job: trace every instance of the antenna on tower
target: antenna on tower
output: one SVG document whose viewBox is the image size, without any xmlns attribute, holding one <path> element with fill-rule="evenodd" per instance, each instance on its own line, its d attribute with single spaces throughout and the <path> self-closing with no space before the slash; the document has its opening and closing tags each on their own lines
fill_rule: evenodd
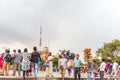
<svg viewBox="0 0 120 80">
<path fill-rule="evenodd" d="M 39 44 L 41 50 L 42 48 L 42 26 L 40 26 L 40 43 Z"/>
</svg>

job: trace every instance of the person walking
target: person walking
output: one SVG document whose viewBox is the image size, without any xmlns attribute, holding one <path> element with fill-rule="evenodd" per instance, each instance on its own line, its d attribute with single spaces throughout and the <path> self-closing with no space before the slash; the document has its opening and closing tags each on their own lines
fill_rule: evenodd
<svg viewBox="0 0 120 80">
<path fill-rule="evenodd" d="M 88 61 L 88 80 L 92 80 L 92 73 L 94 66 L 94 62 L 92 60 L 92 56 Z"/>
<path fill-rule="evenodd" d="M 14 55 L 14 60 L 13 71 L 13 75 L 14 77 L 16 73 L 16 69 L 18 69 L 18 75 L 21 76 L 21 70 L 20 65 L 22 57 L 21 56 L 21 50 L 20 49 L 17 51 L 19 52 Z"/>
<path fill-rule="evenodd" d="M 37 77 L 38 71 L 38 63 L 40 59 L 40 54 L 37 50 L 37 47 L 33 47 L 34 52 L 32 53 L 31 57 L 31 61 L 33 64 L 33 68 L 34 76 Z"/>
<path fill-rule="evenodd" d="M 97 71 L 99 67 L 98 66 L 97 62 L 94 60 L 93 69 Z"/>
<path fill-rule="evenodd" d="M 53 57 L 51 52 L 49 52 L 48 58 L 46 62 L 46 77 L 53 77 L 53 61 L 54 57 Z M 48 65 L 47 66 L 47 64 L 48 64 Z"/>
<path fill-rule="evenodd" d="M 26 48 L 25 48 L 23 53 L 22 56 L 22 64 L 23 76 L 23 80 L 27 80 L 25 78 L 26 73 L 30 68 L 30 53 L 28 53 L 28 49 Z"/>
<path fill-rule="evenodd" d="M 81 76 L 81 72 L 80 68 L 81 60 L 79 58 L 79 54 L 76 54 L 76 58 L 74 60 L 74 76 L 75 80 L 77 80 L 77 76 L 78 74 L 78 79 L 80 80 Z"/>
<path fill-rule="evenodd" d="M 110 72 L 110 67 L 111 63 L 109 59 L 106 63 L 106 67 L 105 70 L 107 75 L 111 75 L 109 74 Z"/>
<path fill-rule="evenodd" d="M 104 75 L 106 64 L 104 59 L 102 59 L 102 63 L 100 65 L 100 80 L 104 80 Z"/>
<path fill-rule="evenodd" d="M 67 60 L 65 57 L 65 54 L 63 52 L 61 56 L 63 58 L 60 58 L 58 64 L 60 73 L 62 77 L 62 80 L 64 80 L 66 70 Z"/>
<path fill-rule="evenodd" d="M 115 61 L 113 64 L 111 76 L 112 75 L 114 74 L 114 76 L 117 76 L 118 70 L 118 61 Z"/>
<path fill-rule="evenodd" d="M 10 50 L 5 50 L 4 58 L 3 59 L 4 61 L 2 71 L 2 75 L 4 75 L 4 70 L 6 70 L 6 76 L 10 75 L 9 74 L 9 70 L 10 64 L 12 60 L 12 57 L 10 53 Z"/>
<path fill-rule="evenodd" d="M 113 65 L 112 61 L 110 61 L 110 63 L 109 74 L 111 76 Z"/>
</svg>

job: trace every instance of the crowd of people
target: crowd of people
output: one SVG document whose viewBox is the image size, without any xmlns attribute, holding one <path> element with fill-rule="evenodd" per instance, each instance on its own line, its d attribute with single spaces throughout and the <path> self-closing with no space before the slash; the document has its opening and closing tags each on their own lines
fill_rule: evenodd
<svg viewBox="0 0 120 80">
<path fill-rule="evenodd" d="M 93 61 L 92 59 L 88 61 L 88 80 L 92 80 L 92 77 L 100 77 L 100 80 L 104 80 L 104 78 L 116 77 L 120 76 L 120 68 L 118 64 L 118 61 L 115 61 L 113 62 L 110 60 L 105 61 L 105 59 L 102 59 L 102 62 L 101 62 L 99 67 L 98 64 L 95 62 L 97 61 Z"/>
<path fill-rule="evenodd" d="M 118 64 L 118 61 L 115 61 L 113 62 L 110 60 L 105 61 L 105 59 L 102 59 L 100 64 L 96 64 L 98 63 L 91 57 L 92 58 L 89 58 L 86 66 L 87 68 L 87 76 L 88 80 L 92 80 L 94 77 L 100 77 L 100 80 L 104 80 L 106 78 L 115 77 L 120 76 L 120 68 Z M 63 79 L 64 80 L 65 75 L 66 73 L 68 77 L 72 75 L 73 75 L 74 79 L 77 80 L 77 76 L 78 78 L 78 80 L 82 79 L 81 78 L 81 72 L 82 68 L 80 67 L 82 67 L 81 63 L 82 63 L 80 59 L 79 58 L 79 54 L 76 54 L 75 58 L 74 59 L 74 60 L 69 59 L 67 58 L 66 60 L 65 55 L 66 54 L 62 54 L 62 58 L 59 59 L 59 68 L 61 75 Z"/>
<path fill-rule="evenodd" d="M 16 51 L 17 50 L 13 50 L 13 54 L 11 54 L 10 50 L 6 49 L 4 53 L 0 56 L 0 67 L 1 71 L 0 69 L 1 76 L 9 76 L 10 65 L 12 64 L 13 66 L 12 71 L 13 69 L 13 73 L 12 76 L 16 76 L 16 69 L 18 72 L 18 76 L 21 76 L 21 71 L 22 69 L 23 80 L 25 80 L 25 76 L 32 75 L 32 70 L 35 77 L 36 78 L 37 78 L 38 70 L 38 66 L 40 63 L 42 59 L 45 63 L 44 66 L 45 64 L 46 77 L 53 77 L 53 61 L 54 57 L 53 57 L 51 52 L 48 51 L 47 47 L 45 47 L 41 55 L 40 54 L 37 50 L 37 47 L 33 47 L 33 51 L 30 55 L 30 53 L 28 53 L 28 49 L 26 47 L 23 52 L 19 49 Z M 76 54 L 76 58 L 77 59 L 73 60 L 66 58 L 64 52 L 62 55 L 61 53 L 61 58 L 59 58 L 58 64 L 59 65 L 55 67 L 58 68 L 63 80 L 64 80 L 65 74 L 67 70 L 68 75 L 68 77 L 69 75 L 70 77 L 74 70 L 75 73 L 75 79 L 77 78 L 77 74 L 79 79 L 80 79 L 80 71 L 81 73 L 80 69 L 81 59 L 80 61 L 79 56 L 80 55 Z M 33 67 L 33 71 L 32 69 Z"/>
<path fill-rule="evenodd" d="M 54 77 L 53 74 L 54 66 L 53 68 L 53 63 L 54 57 L 53 57 L 51 52 L 49 52 L 47 47 L 45 47 L 41 55 L 40 54 L 37 49 L 37 47 L 33 47 L 33 52 L 31 54 L 29 53 L 27 48 L 25 48 L 23 52 L 19 49 L 16 51 L 17 50 L 13 50 L 13 56 L 10 51 L 11 50 L 6 49 L 4 53 L 0 56 L 0 71 L 1 75 L 9 76 L 9 72 L 11 63 L 13 64 L 13 75 L 11 76 L 15 76 L 16 74 L 16 69 L 18 72 L 18 76 L 21 76 L 21 69 L 23 73 L 23 80 L 25 80 L 25 76 L 32 75 L 32 71 L 33 73 L 35 78 L 37 78 L 38 70 L 38 66 L 40 63 L 42 59 L 45 63 L 44 66 L 45 64 L 46 77 Z M 113 62 L 113 64 L 109 59 L 106 63 L 104 59 L 103 58 L 99 67 L 95 60 L 94 62 L 91 56 L 90 60 L 89 58 L 88 60 L 86 68 L 87 67 L 88 80 L 92 80 L 92 75 L 97 73 L 100 74 L 100 80 L 104 80 L 104 77 L 105 75 L 114 76 L 112 75 L 116 76 L 120 74 L 120 67 L 118 65 L 118 61 Z M 66 58 L 66 54 L 62 53 L 60 58 L 59 56 L 58 65 L 56 67 L 59 71 L 61 75 L 62 79 L 63 80 L 67 76 L 73 76 L 75 80 L 77 80 L 77 77 L 80 80 L 81 78 L 81 68 L 82 60 L 80 59 L 80 55 L 78 54 L 75 55 L 74 59 Z M 97 77 L 99 76 L 94 76 Z"/>
<path fill-rule="evenodd" d="M 38 63 L 40 62 L 41 56 L 40 58 L 40 54 L 37 50 L 37 47 L 33 47 L 34 52 L 33 50 L 32 54 L 28 53 L 28 49 L 26 47 L 22 53 L 20 49 L 17 50 L 19 51 L 13 50 L 13 53 L 14 51 L 13 55 L 9 52 L 11 51 L 7 49 L 6 48 L 5 53 L 3 53 L 0 57 L 0 66 L 1 72 L 0 70 L 1 76 L 5 76 L 3 75 L 8 76 L 9 76 L 10 65 L 13 64 L 13 70 L 12 68 L 13 72 L 13 75 L 11 76 L 15 76 L 16 74 L 16 69 L 18 72 L 18 76 L 21 76 L 21 68 L 23 72 L 23 80 L 25 80 L 25 76 L 28 75 L 26 76 L 30 75 L 31 71 L 32 72 L 31 68 L 33 64 L 33 70 L 35 78 L 37 77 L 38 69 Z"/>
</svg>

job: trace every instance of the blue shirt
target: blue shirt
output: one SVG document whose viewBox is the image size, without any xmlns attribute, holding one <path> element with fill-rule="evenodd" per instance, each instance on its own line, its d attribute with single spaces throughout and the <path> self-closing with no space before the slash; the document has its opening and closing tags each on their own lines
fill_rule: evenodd
<svg viewBox="0 0 120 80">
<path fill-rule="evenodd" d="M 81 61 L 79 58 L 78 60 L 76 59 L 75 58 L 74 63 L 75 67 L 80 67 Z"/>
</svg>

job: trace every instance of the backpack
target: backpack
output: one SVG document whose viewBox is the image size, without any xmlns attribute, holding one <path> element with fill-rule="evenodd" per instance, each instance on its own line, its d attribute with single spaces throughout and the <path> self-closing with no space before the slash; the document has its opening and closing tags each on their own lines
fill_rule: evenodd
<svg viewBox="0 0 120 80">
<path fill-rule="evenodd" d="M 6 62 L 12 62 L 12 58 L 11 54 L 6 54 L 5 59 Z"/>
</svg>

